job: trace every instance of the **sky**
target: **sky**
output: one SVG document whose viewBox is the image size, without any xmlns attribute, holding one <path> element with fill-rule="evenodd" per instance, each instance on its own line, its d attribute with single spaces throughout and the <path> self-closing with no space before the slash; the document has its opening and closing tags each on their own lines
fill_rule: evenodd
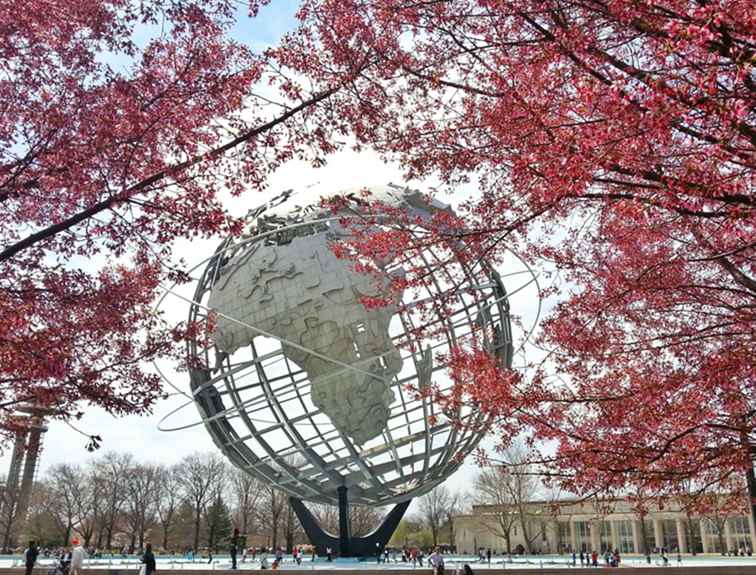
<svg viewBox="0 0 756 575">
<path fill-rule="evenodd" d="M 42 472 L 59 463 L 83 464 L 107 451 L 131 452 L 138 461 L 173 463 L 192 453 L 217 451 L 209 436 L 200 423 L 197 411 L 192 404 L 167 417 L 187 400 L 176 394 L 157 404 L 152 414 L 145 416 L 133 416 L 116 419 L 98 408 L 85 408 L 84 417 L 70 425 L 60 422 L 52 422 L 46 435 L 41 460 Z M 399 166 L 384 162 L 372 151 L 357 152 L 346 150 L 334 154 L 325 166 L 317 169 L 298 161 L 292 161 L 273 174 L 268 183 L 268 192 L 229 198 L 228 209 L 234 214 L 242 214 L 285 189 L 298 189 L 315 184 L 334 191 L 344 189 L 396 183 L 427 190 L 437 182 L 406 182 Z M 256 50 L 275 44 L 281 36 L 296 25 L 295 12 L 297 3 L 291 0 L 273 0 L 272 4 L 264 7 L 257 19 L 251 21 L 240 8 L 240 18 L 232 33 L 235 38 Z M 198 265 L 211 254 L 222 238 L 178 242 L 175 251 L 177 257 L 184 257 L 190 265 Z M 513 313 L 522 316 L 527 324 L 532 323 L 537 311 L 537 293 L 533 285 L 516 294 L 511 301 Z M 446 484 L 454 490 L 468 491 L 477 466 L 469 460 Z M 160 308 L 178 321 L 186 317 L 187 304 L 169 295 Z M 162 369 L 172 385 L 188 392 L 187 374 L 174 372 L 170 366 L 162 365 Z M 101 449 L 91 454 L 84 448 L 89 434 L 101 435 L 103 442 Z M 471 188 L 460 192 L 456 198 L 440 198 L 452 205 L 475 190 Z M 158 427 L 177 427 L 190 426 L 185 430 L 171 432 L 161 431 Z M 8 458 L 7 452 L 0 463 L 7 470 Z M 522 358 L 516 358 L 515 363 L 522 363 Z M 511 270 L 499 270 L 503 275 Z"/>
</svg>

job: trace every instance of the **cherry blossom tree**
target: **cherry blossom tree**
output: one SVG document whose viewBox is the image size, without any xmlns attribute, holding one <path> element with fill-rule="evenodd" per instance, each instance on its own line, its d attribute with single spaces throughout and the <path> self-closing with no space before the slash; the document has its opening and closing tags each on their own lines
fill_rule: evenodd
<svg viewBox="0 0 756 575">
<path fill-rule="evenodd" d="M 161 393 L 157 376 L 145 367 L 151 359 L 173 356 L 177 341 L 193 326 L 172 327 L 151 309 L 161 282 L 186 279 L 181 262 L 172 258 L 172 240 L 239 232 L 239 220 L 226 213 L 221 196 L 262 189 L 269 173 L 287 159 L 299 157 L 317 160 L 335 147 L 325 135 L 335 128 L 333 108 L 313 105 L 330 97 L 337 88 L 320 81 L 297 87 L 267 58 L 230 39 L 229 30 L 239 15 L 235 1 L 149 0 L 55 0 L 51 2 L 4 3 L 0 12 L 0 357 L 0 429 L 9 433 L 17 423 L 10 413 L 18 403 L 31 402 L 51 407 L 58 418 L 76 417 L 87 402 L 116 414 L 148 412 Z M 249 2 L 249 16 L 254 17 L 263 2 Z M 315 132 L 305 128 L 304 122 L 317 124 Z"/>
<path fill-rule="evenodd" d="M 239 222 L 224 212 L 219 193 L 261 189 L 270 170 L 299 155 L 320 163 L 348 135 L 402 163 L 411 177 L 437 176 L 447 190 L 472 181 L 481 192 L 463 200 L 455 216 L 443 211 L 429 221 L 410 221 L 396 213 L 384 234 L 369 221 L 342 251 L 376 264 L 416 248 L 436 250 L 449 280 L 483 256 L 496 265 L 511 248 L 532 264 L 549 264 L 554 271 L 550 292 L 561 301 L 542 323 L 538 344 L 544 351 L 523 375 L 505 371 L 472 342 L 452 351 L 451 373 L 457 383 L 454 393 L 437 399 L 453 414 L 457 402 L 470 402 L 496 421 L 503 442 L 524 428 L 558 448 L 540 461 L 543 470 L 574 492 L 617 491 L 632 485 L 648 493 L 669 490 L 679 481 L 702 476 L 709 485 L 746 472 L 751 497 L 756 496 L 753 459 L 756 442 L 756 404 L 754 400 L 754 314 L 756 295 L 754 189 L 756 23 L 750 2 L 499 0 L 302 0 L 299 27 L 265 55 L 255 55 L 224 36 L 233 16 L 232 3 L 61 1 L 2 11 L 0 156 L 0 385 L 2 406 L 28 399 L 55 406 L 63 416 L 75 414 L 81 398 L 118 413 L 148 411 L 160 390 L 141 362 L 170 353 L 183 332 L 165 325 L 149 306 L 162 280 L 183 278 L 181 268 L 167 267 L 173 238 L 239 232 Z M 424 269 L 410 266 L 399 289 L 422 285 Z M 142 48 L 131 39 L 136 26 L 161 30 Z M 268 82 L 281 101 L 254 92 L 259 81 Z M 102 55 L 106 53 L 130 61 L 124 72 Z"/>
<path fill-rule="evenodd" d="M 458 388 L 446 402 L 470 401 L 497 420 L 503 443 L 522 427 L 532 430 L 535 439 L 556 443 L 556 453 L 541 459 L 542 469 L 574 492 L 615 492 L 633 485 L 656 493 L 671 489 L 676 482 L 698 476 L 726 485 L 733 474 L 747 474 L 752 498 L 756 495 L 753 466 L 756 443 L 754 336 L 756 295 L 754 163 L 756 110 L 754 70 L 756 26 L 750 1 L 690 2 L 677 1 L 443 0 L 410 3 L 397 0 L 304 0 L 300 15 L 303 26 L 280 49 L 280 59 L 298 72 L 315 78 L 334 77 L 332 62 L 368 62 L 352 83 L 362 88 L 341 110 L 360 146 L 370 146 L 403 163 L 410 177 L 438 176 L 448 189 L 471 180 L 481 191 L 462 202 L 456 217 L 443 214 L 427 223 L 394 217 L 386 232 L 358 234 L 351 245 L 358 257 L 379 263 L 416 245 L 439 248 L 453 260 L 472 261 L 484 255 L 497 263 L 510 248 L 534 264 L 548 263 L 553 271 L 551 291 L 560 300 L 542 324 L 538 344 L 543 350 L 526 378 L 506 373 L 475 348 L 457 349 L 452 368 Z M 401 279 L 403 289 L 421 280 L 425 272 L 418 266 Z"/>
</svg>

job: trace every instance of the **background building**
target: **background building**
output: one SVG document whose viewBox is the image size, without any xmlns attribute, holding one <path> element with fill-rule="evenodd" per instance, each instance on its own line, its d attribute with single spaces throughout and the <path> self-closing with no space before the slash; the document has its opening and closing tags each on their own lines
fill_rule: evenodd
<svg viewBox="0 0 756 575">
<path fill-rule="evenodd" d="M 517 505 L 474 505 L 471 513 L 455 516 L 456 542 L 458 551 L 470 553 L 483 548 L 499 554 L 513 553 L 542 553 L 547 554 L 614 549 L 619 549 L 621 553 L 650 553 L 662 548 L 673 553 L 721 553 L 734 552 L 750 554 L 756 546 L 756 532 L 752 521 L 745 511 L 732 511 L 723 506 L 713 506 L 711 513 L 699 514 L 686 513 L 680 502 L 670 499 L 646 507 L 650 510 L 642 517 L 634 510 L 631 502 L 626 499 L 595 501 L 562 500 L 558 501 L 535 501 Z"/>
</svg>

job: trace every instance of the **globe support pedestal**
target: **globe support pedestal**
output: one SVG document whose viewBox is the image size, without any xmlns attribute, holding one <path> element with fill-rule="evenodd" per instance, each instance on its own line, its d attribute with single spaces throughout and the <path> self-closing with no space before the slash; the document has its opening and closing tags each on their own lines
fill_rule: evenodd
<svg viewBox="0 0 756 575">
<path fill-rule="evenodd" d="M 352 539 L 348 505 L 347 490 L 346 486 L 341 486 L 336 490 L 338 491 L 339 513 L 339 544 L 340 556 L 347 557 L 351 556 L 351 539 Z"/>
<path fill-rule="evenodd" d="M 412 500 L 396 504 L 384 519 L 380 526 L 364 537 L 352 537 L 349 519 L 349 509 L 346 486 L 338 487 L 339 515 L 339 535 L 335 536 L 325 531 L 304 504 L 302 500 L 294 497 L 289 498 L 290 503 L 311 543 L 315 546 L 318 556 L 325 556 L 327 547 L 339 551 L 339 557 L 375 557 L 382 552 L 393 534 Z"/>
</svg>

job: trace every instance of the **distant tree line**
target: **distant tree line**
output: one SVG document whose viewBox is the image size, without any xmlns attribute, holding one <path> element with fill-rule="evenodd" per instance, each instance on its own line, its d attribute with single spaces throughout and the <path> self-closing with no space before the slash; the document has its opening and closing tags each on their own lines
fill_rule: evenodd
<svg viewBox="0 0 756 575">
<path fill-rule="evenodd" d="M 110 452 L 84 465 L 60 464 L 50 468 L 36 483 L 23 537 L 34 539 L 44 546 L 68 545 L 75 535 L 87 547 L 107 551 L 139 551 L 148 540 L 159 550 L 181 552 L 191 549 L 227 549 L 233 529 L 237 527 L 248 545 L 291 548 L 295 543 L 306 542 L 286 495 L 232 466 L 218 454 L 193 454 L 172 465 L 138 462 L 129 454 Z"/>
<path fill-rule="evenodd" d="M 138 462 L 129 454 L 108 452 L 84 465 L 60 464 L 48 469 L 36 482 L 22 540 L 34 539 L 44 546 L 68 545 L 75 535 L 87 547 L 101 550 L 139 552 L 148 540 L 157 549 L 167 552 L 204 551 L 208 549 L 226 552 L 234 527 L 243 535 L 247 546 L 291 549 L 296 545 L 309 543 L 289 503 L 288 495 L 234 467 L 217 453 L 193 454 L 172 465 Z M 541 536 L 544 518 L 526 504 L 536 498 L 557 503 L 560 493 L 546 489 L 522 451 L 521 444 L 507 450 L 508 467 L 493 466 L 479 469 L 468 493 L 454 492 L 443 484 L 418 498 L 392 537 L 391 546 L 431 548 L 436 545 L 456 545 L 455 517 L 468 511 L 471 504 L 494 504 L 510 510 L 506 513 L 487 515 L 480 525 L 502 539 L 503 548 L 511 552 L 511 534 L 515 528 L 524 534 L 528 553 L 530 543 Z M 381 521 L 387 509 L 353 505 L 350 509 L 352 533 L 358 536 L 372 531 Z M 307 503 L 325 530 L 338 533 L 338 512 L 335 506 Z M 697 493 L 689 498 L 697 505 L 702 497 Z"/>
<path fill-rule="evenodd" d="M 200 552 L 210 549 L 226 552 L 234 528 L 238 529 L 246 546 L 292 549 L 296 545 L 309 543 L 290 505 L 287 494 L 264 483 L 228 463 L 222 456 L 213 453 L 193 454 L 172 465 L 138 461 L 128 453 L 108 452 L 84 465 L 66 463 L 50 467 L 37 479 L 21 542 L 34 538 L 42 547 L 68 545 L 75 536 L 85 547 L 106 552 L 140 552 L 148 540 L 159 551 L 181 553 L 192 549 Z M 439 542 L 442 526 L 448 528 L 454 514 L 461 509 L 461 497 L 450 493 L 446 487 L 441 486 L 421 498 L 398 532 L 409 543 L 428 547 Z M 351 531 L 356 536 L 367 534 L 379 524 L 387 510 L 379 507 L 350 506 Z M 327 531 L 338 532 L 338 511 L 335 506 L 307 503 L 308 507 Z M 0 531 L 5 527 L 0 520 Z"/>
</svg>

